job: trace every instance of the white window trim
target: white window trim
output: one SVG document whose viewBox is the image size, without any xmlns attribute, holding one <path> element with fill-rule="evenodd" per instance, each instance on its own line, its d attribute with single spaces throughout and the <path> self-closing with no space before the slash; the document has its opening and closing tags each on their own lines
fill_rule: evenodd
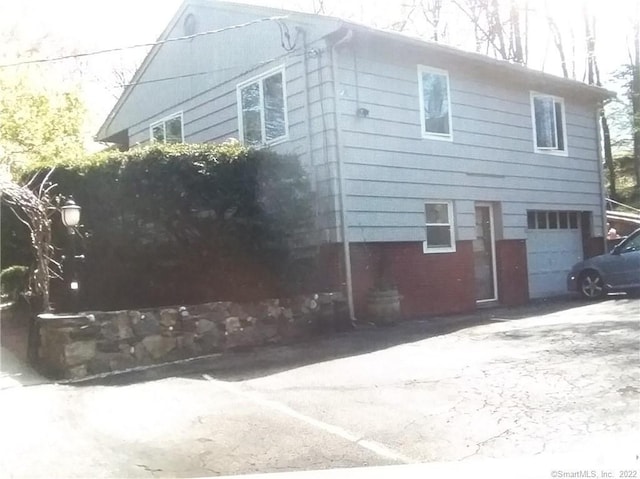
<svg viewBox="0 0 640 479">
<path fill-rule="evenodd" d="M 153 135 L 153 129 L 157 126 L 161 124 L 163 125 L 164 133 L 164 143 L 166 143 L 166 122 L 179 117 L 181 124 L 181 138 L 180 142 L 184 144 L 184 124 L 183 111 L 179 111 L 154 122 L 150 124 L 149 129 L 149 135 L 150 143 L 155 143 L 156 141 Z"/>
<path fill-rule="evenodd" d="M 421 136 L 425 139 L 432 139 L 444 141 L 453 141 L 452 114 L 452 105 L 450 89 L 450 80 L 448 71 L 430 67 L 423 65 L 418 65 L 418 76 L 419 98 L 419 112 L 421 128 Z M 426 131 L 426 128 L 424 114 L 424 100 L 423 77 L 423 73 L 432 73 L 442 75 L 446 77 L 447 88 L 448 108 L 449 134 L 441 134 Z"/>
<path fill-rule="evenodd" d="M 582 229 L 581 211 L 573 210 L 540 210 L 534 209 L 532 210 L 526 210 L 527 218 L 527 231 L 548 231 L 552 232 L 557 231 L 576 231 Z M 545 214 L 546 220 L 546 228 L 539 228 L 538 216 L 541 213 Z M 557 227 L 555 228 L 550 228 L 549 213 L 555 214 L 557 219 L 556 221 Z M 561 223 L 559 215 L 559 214 L 563 213 L 567 214 L 567 227 L 565 228 L 561 227 Z M 534 214 L 534 228 L 529 227 L 529 214 Z M 571 227 L 571 215 L 575 214 L 576 222 L 576 227 Z"/>
<path fill-rule="evenodd" d="M 258 82 L 261 104 L 261 134 L 263 141 L 260 146 L 273 146 L 289 140 L 289 122 L 288 115 L 286 69 L 284 64 L 277 67 L 273 68 L 236 85 L 237 110 L 238 122 L 238 130 L 239 140 L 243 145 L 245 144 L 242 105 L 241 90 L 250 84 Z M 264 118 L 263 89 L 263 79 L 278 73 L 282 73 L 282 77 L 284 108 L 285 135 L 269 141 L 264 141 L 266 134 L 266 128 Z"/>
<path fill-rule="evenodd" d="M 545 154 L 559 156 L 568 156 L 567 130 L 566 125 L 566 117 L 567 113 L 565 104 L 563 98 L 549 94 L 535 91 L 531 91 L 530 94 L 531 119 L 532 123 L 533 139 L 534 152 L 540 154 Z M 537 97 L 546 97 L 550 98 L 555 102 L 562 104 L 562 120 L 563 138 L 564 150 L 561 150 L 549 148 L 540 148 L 537 144 L 537 130 L 535 118 L 535 111 L 534 98 Z"/>
<path fill-rule="evenodd" d="M 450 226 L 451 236 L 451 247 L 428 247 L 428 240 L 423 241 L 423 254 L 440 253 L 449 253 L 456 252 L 456 239 L 454 219 L 454 209 L 452 200 L 428 200 L 424 202 L 424 206 L 431 204 L 448 204 L 448 225 Z M 426 208 L 424 208 L 425 213 L 425 236 L 427 233 L 427 226 L 443 226 L 443 223 L 426 223 Z"/>
</svg>

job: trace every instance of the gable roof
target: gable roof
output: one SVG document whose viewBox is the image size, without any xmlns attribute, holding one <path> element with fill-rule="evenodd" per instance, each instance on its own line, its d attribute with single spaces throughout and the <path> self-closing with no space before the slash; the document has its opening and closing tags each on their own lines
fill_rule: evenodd
<svg viewBox="0 0 640 479">
<path fill-rule="evenodd" d="M 392 42 L 398 42 L 480 65 L 503 70 L 512 74 L 554 84 L 562 87 L 574 89 L 602 100 L 615 97 L 615 93 L 600 87 L 546 73 L 517 64 L 436 42 L 425 40 L 399 32 L 394 32 L 368 26 L 357 22 L 324 15 L 299 12 L 267 7 L 216 0 L 184 0 L 157 40 L 157 44 L 153 46 L 139 67 L 99 129 L 95 139 L 106 141 L 117 136 L 117 132 L 106 138 L 106 131 L 137 83 L 157 54 L 164 40 L 166 40 L 186 10 L 191 6 L 199 6 L 239 11 L 246 11 L 262 15 L 266 18 L 276 16 L 287 16 L 306 23 L 324 23 L 335 26 L 335 30 L 326 36 L 329 37 L 341 31 L 351 30 Z"/>
<path fill-rule="evenodd" d="M 301 20 L 305 23 L 314 23 L 323 22 L 335 24 L 335 29 L 339 28 L 341 20 L 333 17 L 272 8 L 217 0 L 184 0 L 157 39 L 155 44 L 147 54 L 102 124 L 95 136 L 98 141 L 108 141 L 119 134 L 114 132 L 110 137 L 106 137 L 106 131 L 133 89 L 158 53 L 163 41 L 168 39 L 170 33 L 176 26 L 187 9 L 192 6 L 197 6 L 211 8 L 221 8 L 226 10 L 250 12 L 262 15 L 266 18 L 276 16 L 289 16 Z"/>
</svg>

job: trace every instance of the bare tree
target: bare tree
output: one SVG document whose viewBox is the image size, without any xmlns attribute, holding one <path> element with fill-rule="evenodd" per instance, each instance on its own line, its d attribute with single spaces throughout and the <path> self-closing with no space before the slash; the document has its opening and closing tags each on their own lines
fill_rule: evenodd
<svg viewBox="0 0 640 479">
<path fill-rule="evenodd" d="M 521 13 L 518 5 L 515 0 L 511 0 L 510 11 L 510 23 L 511 27 L 510 32 L 510 54 L 513 60 L 517 62 L 517 63 L 526 64 L 526 59 L 525 52 L 523 48 L 523 38 L 521 30 L 521 19 L 520 15 Z M 525 19 L 528 9 L 528 2 L 525 2 Z"/>
<path fill-rule="evenodd" d="M 60 278 L 61 267 L 59 262 L 54 259 L 55 249 L 52 243 L 51 222 L 51 216 L 57 211 L 51 191 L 56 186 L 47 181 L 52 171 L 51 169 L 39 187 L 31 189 L 31 181 L 25 185 L 20 185 L 14 182 L 8 177 L 0 176 L 0 198 L 29 230 L 35 259 L 35 266 L 31 269 L 30 286 L 30 291 L 42 300 L 41 309 L 46 313 L 51 312 L 50 297 L 50 278 Z"/>
<path fill-rule="evenodd" d="M 569 78 L 569 74 L 563 41 L 562 35 L 560 30 L 554 18 L 547 12 L 546 19 L 547 17 L 547 24 L 553 39 L 554 44 L 559 55 L 562 70 L 564 78 Z M 573 72 L 575 76 L 575 69 Z"/>
<path fill-rule="evenodd" d="M 590 85 L 602 86 L 596 55 L 596 17 L 589 12 L 586 3 L 583 6 L 583 16 L 585 31 L 586 53 L 586 64 L 587 68 L 585 73 L 587 82 Z M 617 178 L 615 164 L 612 149 L 612 144 L 609 123 L 604 108 L 600 110 L 600 120 L 602 129 L 605 164 L 608 172 L 609 180 L 610 195 L 617 200 Z"/>
<path fill-rule="evenodd" d="M 420 3 L 425 21 L 431 26 L 432 30 L 431 39 L 436 42 L 441 41 L 441 35 L 440 30 L 443 0 L 421 0 Z"/>
<path fill-rule="evenodd" d="M 575 32 L 572 26 L 569 30 L 571 41 L 571 79 L 577 80 L 576 79 L 576 43 Z"/>
<path fill-rule="evenodd" d="M 503 0 L 503 4 L 499 0 L 452 0 L 453 4 L 466 16 L 473 26 L 476 40 L 476 51 L 480 52 L 484 48 L 486 53 L 492 51 L 499 58 L 522 64 L 527 64 L 526 54 L 528 49 L 528 41 L 525 36 L 528 32 L 528 1 L 525 5 L 524 24 L 522 17 L 522 11 L 515 0 Z M 504 12 L 507 20 L 502 20 Z"/>
<path fill-rule="evenodd" d="M 599 72 L 595 53 L 596 37 L 596 20 L 594 15 L 591 15 L 585 2 L 583 5 L 583 15 L 585 30 L 586 52 L 586 68 L 585 73 L 586 77 L 586 82 L 590 85 L 596 85 L 601 86 Z"/>
<path fill-rule="evenodd" d="M 314 14 L 325 14 L 325 7 L 324 0 L 313 0 L 313 6 Z"/>
<path fill-rule="evenodd" d="M 433 41 L 438 42 L 442 41 L 447 32 L 447 27 L 446 23 L 443 19 L 443 0 L 412 0 L 411 3 L 407 3 L 403 4 L 403 11 L 402 18 L 391 26 L 392 29 L 398 31 L 405 31 L 411 25 L 419 31 L 422 29 L 416 26 L 417 21 L 423 20 L 427 29 L 421 36 Z M 421 18 L 415 19 L 416 15 Z"/>
<path fill-rule="evenodd" d="M 398 21 L 394 22 L 389 29 L 400 32 L 405 31 L 410 22 L 412 24 L 412 18 L 414 14 L 418 7 L 418 0 L 414 0 L 410 3 L 402 4 L 402 9 L 406 10 L 401 13 L 402 18 Z"/>
<path fill-rule="evenodd" d="M 500 11 L 499 0 L 492 0 L 488 1 L 485 9 L 488 31 L 493 41 L 494 49 L 495 47 L 501 57 L 506 60 L 510 59 L 505 44 L 505 29 L 501 19 Z"/>
</svg>

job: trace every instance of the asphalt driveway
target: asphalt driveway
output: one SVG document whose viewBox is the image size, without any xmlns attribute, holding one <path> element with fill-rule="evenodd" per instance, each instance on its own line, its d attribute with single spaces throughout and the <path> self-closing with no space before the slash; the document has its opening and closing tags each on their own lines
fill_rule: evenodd
<svg viewBox="0 0 640 479">
<path fill-rule="evenodd" d="M 619 472 L 640 467 L 640 300 L 621 297 L 589 305 L 576 301 L 544 303 L 517 309 L 486 310 L 470 316 L 407 322 L 393 328 L 357 330 L 294 346 L 270 348 L 180 364 L 127 375 L 72 384 L 13 385 L 0 391 L 0 475 L 4 477 L 188 477 L 429 463 L 473 464 L 479 460 L 525 460 L 544 467 L 548 478 L 554 472 L 581 470 L 593 464 L 616 475 L 592 477 L 622 477 Z"/>
</svg>

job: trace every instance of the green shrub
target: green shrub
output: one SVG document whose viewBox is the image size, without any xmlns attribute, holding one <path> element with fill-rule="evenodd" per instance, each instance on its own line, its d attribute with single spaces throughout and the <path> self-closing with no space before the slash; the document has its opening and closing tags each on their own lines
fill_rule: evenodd
<svg viewBox="0 0 640 479">
<path fill-rule="evenodd" d="M 108 151 L 96 155 L 80 165 L 58 168 L 50 178 L 62 195 L 71 195 L 82 208 L 83 237 L 79 252 L 86 256 L 81 277 L 81 290 L 89 308 L 117 308 L 210 301 L 214 299 L 243 300 L 280 294 L 287 280 L 281 276 L 289 264 L 289 241 L 292 232 L 305 225 L 310 217 L 310 192 L 305 172 L 295 157 L 277 155 L 271 151 L 246 149 L 235 143 L 216 145 L 201 144 L 157 145 L 133 149 L 126 152 Z M 53 219 L 55 243 L 63 246 L 68 238 L 58 218 Z"/>
</svg>

